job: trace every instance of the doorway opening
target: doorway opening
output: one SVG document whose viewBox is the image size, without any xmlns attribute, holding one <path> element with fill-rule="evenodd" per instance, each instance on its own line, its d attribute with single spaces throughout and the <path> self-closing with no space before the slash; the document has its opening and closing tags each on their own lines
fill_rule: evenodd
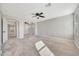
<svg viewBox="0 0 79 59">
<path fill-rule="evenodd" d="M 17 34 L 16 21 L 8 21 L 8 39 L 15 38 Z"/>
</svg>

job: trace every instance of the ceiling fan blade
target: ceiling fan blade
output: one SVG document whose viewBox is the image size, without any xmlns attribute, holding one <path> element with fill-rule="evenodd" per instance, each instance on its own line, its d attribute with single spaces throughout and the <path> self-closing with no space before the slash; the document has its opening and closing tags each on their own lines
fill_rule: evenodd
<svg viewBox="0 0 79 59">
<path fill-rule="evenodd" d="M 39 17 L 45 18 L 45 16 L 41 16 Z"/>
<path fill-rule="evenodd" d="M 39 13 L 42 14 L 43 14 L 43 12 Z"/>
<path fill-rule="evenodd" d="M 24 23 L 29 25 L 29 23 L 28 22 L 24 22 Z"/>
</svg>

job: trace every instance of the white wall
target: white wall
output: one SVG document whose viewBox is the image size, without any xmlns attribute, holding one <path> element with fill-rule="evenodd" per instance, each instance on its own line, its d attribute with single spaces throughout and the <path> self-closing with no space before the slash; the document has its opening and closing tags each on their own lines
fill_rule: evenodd
<svg viewBox="0 0 79 59">
<path fill-rule="evenodd" d="M 68 16 L 63 16 L 58 18 L 52 19 L 38 23 L 37 28 L 38 26 L 37 30 L 38 28 L 38 35 L 47 35 L 59 37 L 65 38 L 72 39 L 73 33 L 73 15 L 66 15 Z"/>
<path fill-rule="evenodd" d="M 35 34 L 35 24 L 33 23 L 29 25 L 29 33 L 31 34 Z"/>
<path fill-rule="evenodd" d="M 24 34 L 28 34 L 29 32 L 29 25 L 28 24 L 24 24 Z"/>
</svg>

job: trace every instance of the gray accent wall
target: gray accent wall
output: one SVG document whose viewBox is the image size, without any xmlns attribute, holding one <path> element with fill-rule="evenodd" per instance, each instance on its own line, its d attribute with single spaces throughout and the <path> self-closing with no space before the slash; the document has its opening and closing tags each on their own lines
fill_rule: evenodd
<svg viewBox="0 0 79 59">
<path fill-rule="evenodd" d="M 54 36 L 63 38 L 72 39 L 73 39 L 73 15 L 71 14 L 69 15 L 63 16 L 58 18 L 50 19 L 46 21 L 41 22 L 37 24 L 38 34 L 39 35 L 46 36 L 44 35 L 49 36 Z"/>
</svg>

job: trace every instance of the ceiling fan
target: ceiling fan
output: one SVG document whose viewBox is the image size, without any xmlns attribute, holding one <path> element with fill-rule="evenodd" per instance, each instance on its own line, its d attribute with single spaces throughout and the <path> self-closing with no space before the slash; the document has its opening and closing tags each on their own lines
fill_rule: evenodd
<svg viewBox="0 0 79 59">
<path fill-rule="evenodd" d="M 38 12 L 32 15 L 35 15 L 32 17 L 37 17 L 37 19 L 41 18 L 45 18 L 46 17 L 42 15 L 45 13 L 42 12 L 38 13 Z"/>
<path fill-rule="evenodd" d="M 27 22 L 23 22 L 26 24 L 31 25 Z"/>
</svg>

